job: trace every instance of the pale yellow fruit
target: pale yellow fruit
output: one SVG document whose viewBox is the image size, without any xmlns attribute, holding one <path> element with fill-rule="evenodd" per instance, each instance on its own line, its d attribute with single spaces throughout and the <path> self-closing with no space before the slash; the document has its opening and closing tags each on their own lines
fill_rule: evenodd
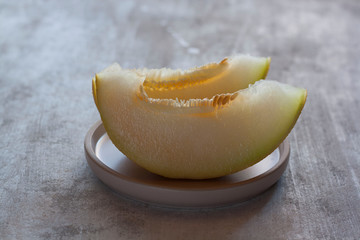
<svg viewBox="0 0 360 240">
<path fill-rule="evenodd" d="M 266 76 L 271 61 L 267 58 L 257 58 L 246 56 L 239 56 L 185 72 L 174 70 L 126 70 L 115 64 L 97 74 L 93 81 L 94 98 L 106 130 L 114 145 L 128 157 L 140 166 L 152 172 L 166 177 L 175 178 L 202 179 L 218 177 L 233 173 L 253 165 L 275 150 L 291 131 L 305 103 L 306 97 L 306 90 L 267 80 L 256 81 Z"/>
</svg>

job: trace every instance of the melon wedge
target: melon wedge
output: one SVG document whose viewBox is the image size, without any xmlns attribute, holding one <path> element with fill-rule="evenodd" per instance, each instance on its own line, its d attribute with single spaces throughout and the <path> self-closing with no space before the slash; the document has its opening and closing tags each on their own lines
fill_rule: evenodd
<svg viewBox="0 0 360 240">
<path fill-rule="evenodd" d="M 97 74 L 93 81 L 93 96 L 105 128 L 114 145 L 130 159 L 142 167 L 154 173 L 170 178 L 203 179 L 218 177 L 239 171 L 257 163 L 277 148 L 294 126 L 305 104 L 307 92 L 303 89 L 268 80 L 257 81 L 259 77 L 264 77 L 268 69 L 269 61 L 265 59 L 266 65 L 255 61 L 243 62 L 241 71 L 231 67 L 233 60 L 224 60 L 230 64 L 224 71 L 222 64 L 213 64 L 208 68 L 204 67 L 184 72 L 173 70 L 142 70 L 126 70 L 115 64 Z"/>
</svg>

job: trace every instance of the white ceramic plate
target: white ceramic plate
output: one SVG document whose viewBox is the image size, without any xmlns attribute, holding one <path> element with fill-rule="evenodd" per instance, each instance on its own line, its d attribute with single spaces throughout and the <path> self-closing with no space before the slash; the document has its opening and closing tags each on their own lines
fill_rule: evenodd
<svg viewBox="0 0 360 240">
<path fill-rule="evenodd" d="M 159 205 L 177 207 L 208 207 L 221 206 L 241 202 L 253 197 L 261 193 L 273 185 L 279 179 L 286 168 L 289 159 L 290 151 L 290 146 L 288 140 L 285 140 L 275 151 L 258 163 L 246 169 L 224 177 L 206 180 L 178 180 L 165 178 L 151 173 L 135 164 L 124 155 L 114 146 L 106 133 L 101 120 L 90 128 L 85 138 L 85 153 L 88 164 L 99 179 L 116 191 L 131 198 Z"/>
</svg>

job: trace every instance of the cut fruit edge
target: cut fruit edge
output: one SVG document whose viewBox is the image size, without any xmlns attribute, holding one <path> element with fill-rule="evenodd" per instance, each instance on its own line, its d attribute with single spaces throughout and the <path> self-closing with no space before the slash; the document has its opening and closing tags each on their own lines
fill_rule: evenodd
<svg viewBox="0 0 360 240">
<path fill-rule="evenodd" d="M 218 63 L 210 63 L 197 68 L 192 68 L 188 70 L 175 70 L 166 68 L 158 69 L 123 69 L 116 63 L 107 68 L 100 73 L 109 73 L 118 71 L 135 73 L 141 81 L 136 94 L 138 98 L 146 102 L 167 106 L 178 107 L 206 107 L 210 106 L 217 107 L 225 105 L 236 98 L 238 90 L 247 88 L 258 80 L 265 79 L 268 73 L 271 61 L 271 57 L 253 57 L 246 55 L 239 55 L 231 58 L 225 58 Z M 248 79 L 238 79 L 234 76 L 239 70 L 230 69 L 232 65 L 237 65 L 241 68 L 247 68 L 246 61 L 252 61 L 256 63 L 249 66 L 250 68 L 261 69 L 260 73 L 255 76 L 248 76 Z M 97 84 L 98 74 L 96 74 L 92 81 L 92 87 L 94 102 L 98 108 L 97 91 Z M 212 90 L 224 84 L 230 85 L 226 88 L 231 91 L 216 90 Z M 192 91 L 189 96 L 181 97 L 182 93 Z M 212 93 L 204 93 L 202 93 L 208 91 Z M 238 82 L 235 84 L 230 81 Z M 235 87 L 229 86 L 234 84 Z"/>
</svg>

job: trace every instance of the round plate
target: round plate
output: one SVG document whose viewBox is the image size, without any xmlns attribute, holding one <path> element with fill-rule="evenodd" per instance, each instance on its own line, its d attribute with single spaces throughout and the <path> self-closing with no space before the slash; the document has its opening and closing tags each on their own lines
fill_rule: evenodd
<svg viewBox="0 0 360 240">
<path fill-rule="evenodd" d="M 233 174 L 218 178 L 203 180 L 187 180 L 171 179 L 159 176 L 148 171 L 138 166 L 123 154 L 114 146 L 106 133 L 101 120 L 90 128 L 85 138 L 85 153 L 87 161 L 92 170 L 99 179 L 116 191 L 131 198 L 159 205 L 178 207 L 210 207 L 227 205 L 244 201 L 261 193 L 270 187 L 279 179 L 286 168 L 290 153 L 290 146 L 288 140 L 285 140 L 275 151 L 258 163 L 246 169 Z"/>
</svg>

